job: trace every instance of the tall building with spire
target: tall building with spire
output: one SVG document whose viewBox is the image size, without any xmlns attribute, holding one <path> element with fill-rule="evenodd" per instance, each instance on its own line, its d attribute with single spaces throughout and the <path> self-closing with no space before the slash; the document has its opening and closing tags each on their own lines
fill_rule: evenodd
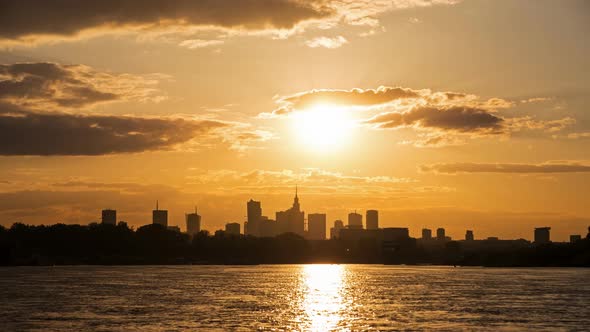
<svg viewBox="0 0 590 332">
<path fill-rule="evenodd" d="M 298 189 L 296 185 L 295 195 L 292 207 L 289 209 L 284 211 L 280 211 L 276 213 L 276 220 L 281 233 L 285 233 L 289 232 L 304 236 L 305 232 L 304 211 L 301 211 L 298 195 Z"/>
<path fill-rule="evenodd" d="M 161 225 L 165 228 L 169 227 L 168 226 L 168 211 L 166 210 L 160 210 L 159 207 L 158 201 L 156 201 L 156 209 L 152 211 L 152 223 Z"/>
<path fill-rule="evenodd" d="M 186 214 L 186 223 L 187 233 L 192 236 L 193 236 L 199 233 L 201 229 L 201 217 L 198 213 L 196 205 L 195 208 L 195 212 L 193 213 Z"/>
</svg>

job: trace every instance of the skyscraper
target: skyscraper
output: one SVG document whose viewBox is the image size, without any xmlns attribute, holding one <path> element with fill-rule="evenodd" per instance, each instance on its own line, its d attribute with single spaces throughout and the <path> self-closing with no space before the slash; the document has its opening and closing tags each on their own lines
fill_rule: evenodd
<svg viewBox="0 0 590 332">
<path fill-rule="evenodd" d="M 324 240 L 326 237 L 326 214 L 314 213 L 316 214 L 308 214 L 308 235 L 309 239 L 314 240 Z"/>
<path fill-rule="evenodd" d="M 379 229 L 378 216 L 378 211 L 376 210 L 367 210 L 366 213 L 366 229 L 369 230 Z"/>
<path fill-rule="evenodd" d="M 276 219 L 277 225 L 279 229 L 279 233 L 284 233 L 289 232 L 297 234 L 301 236 L 305 235 L 304 211 L 301 211 L 300 206 L 297 189 L 297 186 L 292 207 L 287 210 L 283 211 L 276 212 Z"/>
<path fill-rule="evenodd" d="M 168 211 L 166 210 L 159 210 L 158 200 L 156 203 L 156 209 L 152 211 L 152 223 L 154 224 L 158 224 L 166 228 L 168 227 Z"/>
<path fill-rule="evenodd" d="M 199 233 L 201 229 L 201 217 L 197 212 L 197 207 L 195 207 L 195 212 L 193 213 L 186 214 L 186 225 L 187 233 L 192 236 L 193 236 Z"/>
<path fill-rule="evenodd" d="M 534 243 L 539 244 L 550 243 L 550 227 L 540 227 L 534 229 Z"/>
<path fill-rule="evenodd" d="M 262 214 L 261 204 L 259 201 L 255 201 L 251 199 L 251 200 L 247 202 L 247 227 L 245 227 L 245 231 L 246 235 L 260 236 L 260 225 Z"/>
<path fill-rule="evenodd" d="M 108 209 L 104 209 L 106 210 L 102 210 L 102 224 L 105 224 L 116 225 L 116 210 Z"/>
<path fill-rule="evenodd" d="M 474 234 L 472 230 L 467 230 L 465 236 L 465 240 L 468 241 L 473 241 L 474 239 Z"/>
<path fill-rule="evenodd" d="M 444 228 L 438 228 L 437 231 L 437 240 L 444 240 L 446 239 L 445 230 Z"/>
<path fill-rule="evenodd" d="M 422 228 L 422 239 L 425 240 L 431 240 L 432 238 L 432 231 L 433 230 L 424 228 L 423 230 Z"/>
<path fill-rule="evenodd" d="M 330 238 L 332 239 L 336 239 L 340 237 L 340 230 L 344 228 L 344 224 L 342 220 L 336 220 L 334 223 L 334 228 L 333 226 L 330 230 Z"/>
<path fill-rule="evenodd" d="M 362 219 L 362 215 L 357 213 L 356 212 L 349 213 L 348 216 L 348 228 L 351 229 L 361 229 L 363 228 Z"/>
<path fill-rule="evenodd" d="M 236 222 L 232 223 L 227 223 L 225 226 L 225 231 L 226 235 L 239 236 L 240 234 L 240 224 Z"/>
</svg>

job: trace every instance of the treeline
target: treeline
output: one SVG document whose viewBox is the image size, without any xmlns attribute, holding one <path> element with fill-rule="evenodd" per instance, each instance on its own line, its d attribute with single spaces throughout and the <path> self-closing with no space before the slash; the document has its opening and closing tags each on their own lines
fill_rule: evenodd
<svg viewBox="0 0 590 332">
<path fill-rule="evenodd" d="M 16 223 L 9 228 L 0 226 L 0 265 L 86 265 L 161 264 L 280 264 L 303 263 L 360 263 L 383 264 L 423 264 L 497 266 L 590 266 L 590 238 L 571 244 L 560 243 L 504 249 L 484 247 L 464 248 L 460 242 L 452 241 L 440 246 L 423 246 L 413 238 L 397 243 L 382 243 L 367 239 L 352 243 L 340 240 L 308 241 L 296 234 L 288 233 L 270 238 L 259 238 L 248 236 L 229 236 L 222 231 L 211 234 L 204 231 L 191 238 L 186 234 L 168 230 L 159 225 L 146 225 L 135 230 L 122 223 L 115 225 L 92 224 L 87 226 L 58 224 L 47 226 L 35 226 Z"/>
</svg>

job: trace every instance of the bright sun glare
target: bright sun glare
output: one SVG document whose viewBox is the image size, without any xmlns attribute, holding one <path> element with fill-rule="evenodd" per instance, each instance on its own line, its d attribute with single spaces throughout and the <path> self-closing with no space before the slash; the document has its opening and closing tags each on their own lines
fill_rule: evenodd
<svg viewBox="0 0 590 332">
<path fill-rule="evenodd" d="M 298 141 L 308 149 L 325 151 L 339 147 L 343 145 L 351 135 L 354 125 L 353 119 L 351 117 L 349 111 L 332 105 L 324 104 L 320 104 L 303 111 L 295 113 L 293 120 L 295 135 Z"/>
</svg>

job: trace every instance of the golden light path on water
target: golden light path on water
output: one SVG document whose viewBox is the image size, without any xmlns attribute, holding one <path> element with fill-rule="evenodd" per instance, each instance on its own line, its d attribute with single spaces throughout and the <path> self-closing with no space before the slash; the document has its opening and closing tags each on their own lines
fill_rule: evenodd
<svg viewBox="0 0 590 332">
<path fill-rule="evenodd" d="M 302 274 L 301 293 L 303 297 L 302 302 L 304 317 L 300 317 L 300 321 L 304 322 L 302 327 L 307 331 L 328 331 L 336 329 L 343 318 L 341 315 L 346 309 L 346 304 L 343 298 L 343 291 L 345 279 L 345 267 L 341 265 L 305 265 L 302 269 Z"/>
</svg>

